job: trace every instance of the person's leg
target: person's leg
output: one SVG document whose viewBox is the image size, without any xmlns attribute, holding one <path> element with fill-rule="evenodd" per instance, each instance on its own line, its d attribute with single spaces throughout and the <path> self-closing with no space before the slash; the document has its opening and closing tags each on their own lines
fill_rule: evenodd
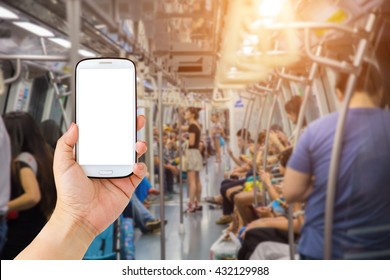
<svg viewBox="0 0 390 280">
<path fill-rule="evenodd" d="M 187 177 L 189 192 L 189 203 L 188 207 L 187 212 L 194 212 L 195 208 L 194 210 L 196 195 L 196 183 L 197 185 L 196 178 L 196 172 L 194 171 L 187 171 Z"/>
<path fill-rule="evenodd" d="M 144 206 L 137 198 L 136 196 L 133 196 L 128 206 L 131 210 L 132 216 L 134 223 L 138 226 L 142 233 L 148 233 L 160 227 L 161 223 L 160 219 L 156 219 Z"/>
<path fill-rule="evenodd" d="M 229 201 L 231 200 L 228 199 L 226 194 L 227 190 L 234 187 L 243 185 L 245 183 L 245 179 L 241 180 L 224 180 L 221 184 L 220 192 L 222 196 L 223 202 L 222 201 L 223 211 L 223 215 L 231 215 L 233 211 L 234 207 L 234 204 Z"/>
<path fill-rule="evenodd" d="M 253 196 L 253 192 L 251 191 L 249 192 L 243 192 L 239 194 L 237 194 L 234 198 L 234 203 L 238 210 L 243 221 L 245 225 L 257 218 L 253 212 L 252 209 L 252 205 L 254 201 Z M 257 197 L 258 201 L 261 201 L 262 197 L 261 193 L 257 191 Z"/>
<path fill-rule="evenodd" d="M 135 208 L 143 222 L 145 223 L 149 221 L 157 219 L 150 213 L 150 212 L 135 195 L 131 198 L 131 200 L 133 204 L 133 208 Z"/>
<path fill-rule="evenodd" d="M 197 211 L 201 211 L 203 209 L 202 206 L 201 204 L 200 206 L 202 195 L 202 186 L 200 178 L 200 175 L 198 171 L 196 173 L 196 195 L 195 208 Z"/>
<path fill-rule="evenodd" d="M 226 224 L 231 222 L 232 220 L 232 215 L 234 208 L 234 204 L 228 199 L 227 194 L 228 190 L 235 187 L 239 186 L 245 182 L 245 180 L 234 180 L 236 181 L 230 180 L 224 180 L 221 185 L 220 191 L 222 196 L 222 209 L 223 215 L 215 222 L 218 224 Z"/>
<path fill-rule="evenodd" d="M 222 205 L 222 197 L 220 194 L 218 195 L 207 197 L 206 196 L 205 201 L 212 204 Z"/>
<path fill-rule="evenodd" d="M 165 190 L 169 193 L 167 194 L 172 194 L 174 189 L 174 176 L 172 171 L 166 168 L 164 168 L 165 172 L 164 174 L 165 176 L 164 180 L 165 180 L 166 189 Z"/>
<path fill-rule="evenodd" d="M 200 178 L 200 175 L 198 171 L 196 173 L 196 200 L 199 204 L 201 202 L 202 192 L 202 186 Z"/>
<path fill-rule="evenodd" d="M 217 162 L 221 162 L 221 154 L 220 141 L 219 137 L 216 137 L 214 141 L 215 142 L 216 156 L 216 160 Z"/>
<path fill-rule="evenodd" d="M 226 196 L 229 200 L 229 201 L 233 202 L 234 200 L 233 201 L 232 197 L 235 193 L 243 191 L 242 190 L 242 186 L 236 186 L 231 188 L 226 191 Z"/>
</svg>

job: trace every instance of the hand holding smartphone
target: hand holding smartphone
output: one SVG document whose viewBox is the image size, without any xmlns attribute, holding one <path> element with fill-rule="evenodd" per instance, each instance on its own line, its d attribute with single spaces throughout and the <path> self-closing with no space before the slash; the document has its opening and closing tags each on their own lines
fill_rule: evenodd
<svg viewBox="0 0 390 280">
<path fill-rule="evenodd" d="M 136 71 L 134 63 L 128 59 L 118 58 L 94 58 L 80 61 L 76 67 L 76 122 L 79 128 L 79 137 L 76 147 L 76 159 L 88 177 L 105 178 L 115 178 L 126 177 L 132 174 L 136 159 Z"/>
</svg>

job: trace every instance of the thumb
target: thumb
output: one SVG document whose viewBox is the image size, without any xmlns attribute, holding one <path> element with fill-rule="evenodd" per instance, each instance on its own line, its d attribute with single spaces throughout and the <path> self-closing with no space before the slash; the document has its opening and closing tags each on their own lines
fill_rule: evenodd
<svg viewBox="0 0 390 280">
<path fill-rule="evenodd" d="M 54 169 L 59 168 L 64 171 L 75 163 L 75 158 L 73 152 L 74 145 L 76 144 L 78 137 L 78 128 L 76 124 L 72 123 L 67 132 L 58 140 L 55 152 L 54 159 Z"/>
</svg>

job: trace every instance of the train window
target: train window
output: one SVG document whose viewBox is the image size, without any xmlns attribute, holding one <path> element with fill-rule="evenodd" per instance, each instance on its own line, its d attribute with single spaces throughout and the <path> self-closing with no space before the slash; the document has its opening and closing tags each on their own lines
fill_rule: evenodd
<svg viewBox="0 0 390 280">
<path fill-rule="evenodd" d="M 34 79 L 33 82 L 30 94 L 31 94 L 30 101 L 28 109 L 28 111 L 38 124 L 39 123 L 40 123 L 42 119 L 44 108 L 45 101 L 47 97 L 47 93 L 49 88 L 49 84 L 48 80 L 46 76 L 42 76 Z"/>
</svg>

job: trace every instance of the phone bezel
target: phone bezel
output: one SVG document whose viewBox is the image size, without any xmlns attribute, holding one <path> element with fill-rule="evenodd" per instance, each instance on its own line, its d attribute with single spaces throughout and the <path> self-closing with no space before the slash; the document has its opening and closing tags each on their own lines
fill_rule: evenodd
<svg viewBox="0 0 390 280">
<path fill-rule="evenodd" d="M 78 103 L 78 82 L 77 84 L 78 70 L 91 68 L 96 69 L 107 69 L 130 68 L 134 70 L 134 114 L 135 112 L 134 121 L 134 149 L 137 138 L 137 124 L 136 120 L 137 110 L 137 92 L 136 67 L 134 62 L 129 59 L 125 58 L 98 57 L 100 58 L 88 58 L 80 60 L 76 65 L 74 77 L 75 79 L 75 116 L 76 124 L 79 124 L 78 113 L 79 108 Z M 93 178 L 122 178 L 130 176 L 133 172 L 134 165 L 137 161 L 137 155 L 135 150 L 134 153 L 134 164 L 128 165 L 80 165 L 88 177 Z M 78 162 L 79 154 L 78 141 L 75 146 L 75 152 L 76 162 Z M 112 174 L 100 174 L 101 171 L 112 171 Z"/>
</svg>

